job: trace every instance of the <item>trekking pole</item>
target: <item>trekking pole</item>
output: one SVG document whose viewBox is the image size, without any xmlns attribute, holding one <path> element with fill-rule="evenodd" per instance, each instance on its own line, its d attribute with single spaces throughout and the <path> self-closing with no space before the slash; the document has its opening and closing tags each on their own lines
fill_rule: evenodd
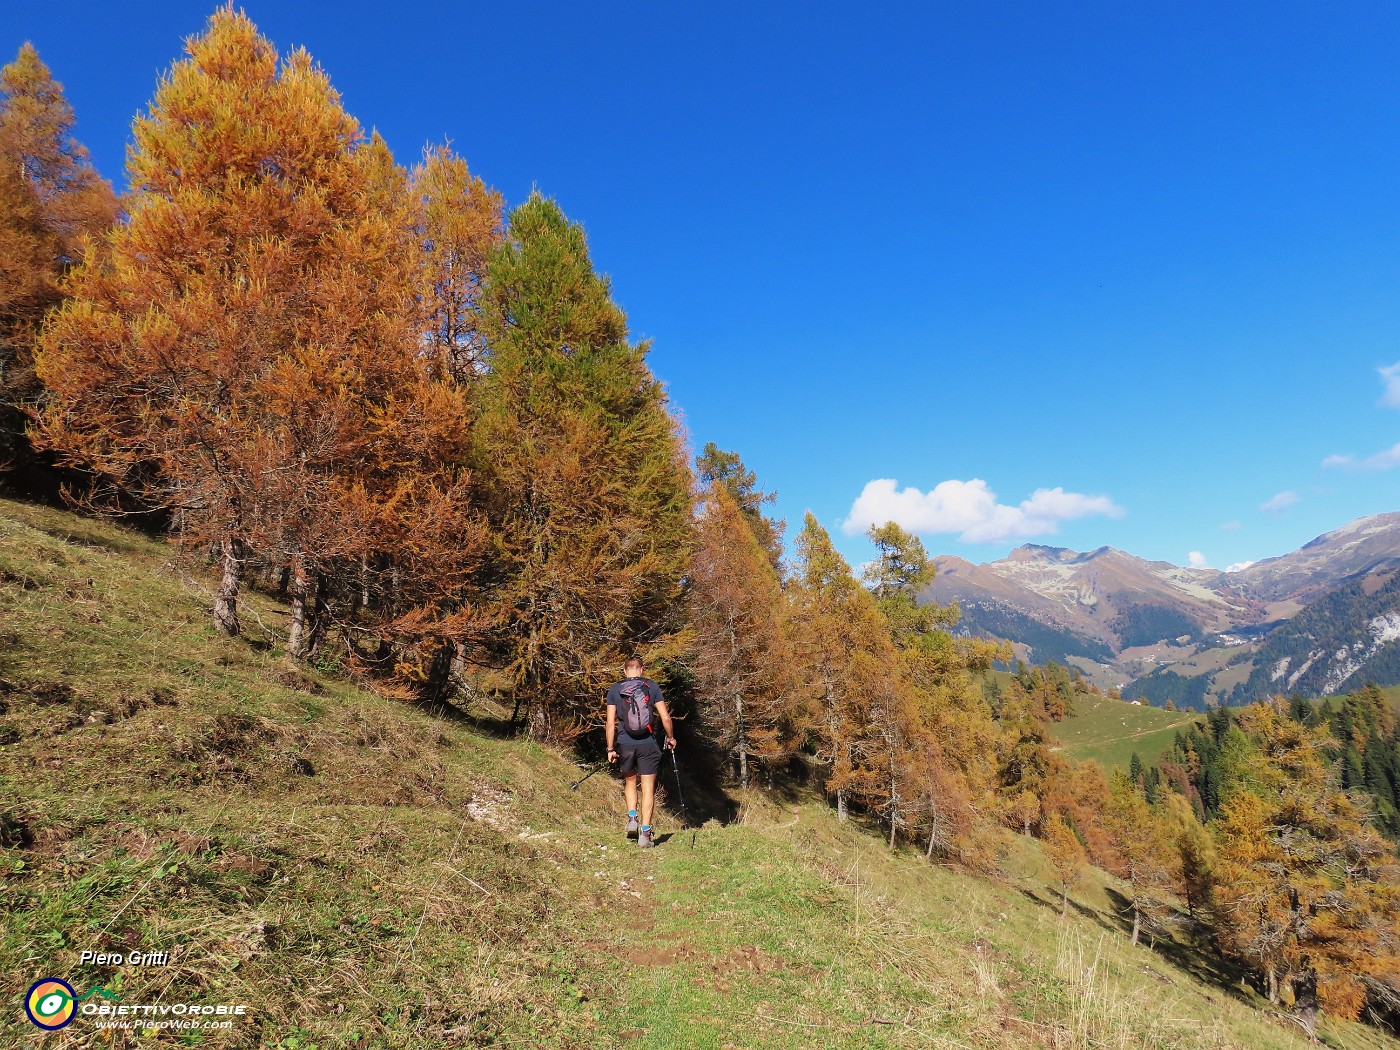
<svg viewBox="0 0 1400 1050">
<path fill-rule="evenodd" d="M 584 776 L 570 785 L 570 791 L 577 791 L 578 787 L 585 781 L 605 767 L 607 763 L 596 765 L 596 766 Z"/>
<path fill-rule="evenodd" d="M 683 821 L 686 826 L 690 823 L 681 787 L 679 772 L 674 748 L 671 748 L 671 753 L 673 764 L 673 769 L 675 776 L 677 787 L 677 797 L 682 813 Z M 694 848 L 696 831 L 692 826 L 692 838 L 691 847 Z"/>
</svg>

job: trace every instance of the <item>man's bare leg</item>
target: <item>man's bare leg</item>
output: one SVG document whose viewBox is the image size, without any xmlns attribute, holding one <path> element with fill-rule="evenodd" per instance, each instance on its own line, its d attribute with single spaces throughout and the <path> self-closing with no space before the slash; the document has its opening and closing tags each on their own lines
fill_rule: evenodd
<svg viewBox="0 0 1400 1050">
<path fill-rule="evenodd" d="M 642 827 L 651 826 L 654 809 L 654 791 L 656 774 L 642 774 L 641 779 L 641 807 L 640 811 Z"/>
<path fill-rule="evenodd" d="M 625 774 L 625 794 L 627 805 L 629 812 L 637 810 L 638 794 L 637 782 L 638 773 Z"/>
</svg>

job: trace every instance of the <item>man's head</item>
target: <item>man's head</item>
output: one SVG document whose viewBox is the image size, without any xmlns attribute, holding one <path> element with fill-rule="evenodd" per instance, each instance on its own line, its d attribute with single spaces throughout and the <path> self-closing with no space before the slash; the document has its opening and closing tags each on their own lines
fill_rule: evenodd
<svg viewBox="0 0 1400 1050">
<path fill-rule="evenodd" d="M 643 677 L 645 668 L 643 661 L 639 656 L 631 656 L 624 662 L 624 674 L 628 677 Z"/>
</svg>

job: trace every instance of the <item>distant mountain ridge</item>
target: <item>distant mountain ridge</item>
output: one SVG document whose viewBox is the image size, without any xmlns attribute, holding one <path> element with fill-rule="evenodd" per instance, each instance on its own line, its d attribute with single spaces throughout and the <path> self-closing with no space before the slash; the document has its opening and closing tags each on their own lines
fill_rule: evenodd
<svg viewBox="0 0 1400 1050">
<path fill-rule="evenodd" d="M 1316 538 L 1290 554 L 1257 562 L 1229 577 L 1229 582 L 1266 601 L 1307 600 L 1334 588 L 1338 580 L 1357 576 L 1400 560 L 1400 511 L 1361 518 Z"/>
<path fill-rule="evenodd" d="M 1355 691 L 1370 681 L 1387 686 L 1400 681 L 1400 570 L 1370 573 L 1315 601 L 1264 639 L 1250 679 L 1237 688 L 1241 697 L 1276 691 L 1297 692 L 1313 695 Z"/>
<path fill-rule="evenodd" d="M 1400 534 L 1400 511 L 1364 517 L 1316 538 L 1294 552 L 1227 571 L 1146 560 L 1109 546 L 1085 553 L 1032 543 L 1019 547 L 1000 560 L 977 565 L 952 555 L 935 558 L 937 577 L 921 597 L 942 603 L 957 601 L 963 611 L 960 632 L 1011 639 L 1023 660 L 1072 663 L 1101 685 L 1124 686 L 1124 695 L 1200 708 L 1208 702 L 1242 703 L 1275 691 L 1333 692 L 1359 675 L 1371 674 L 1381 685 L 1400 683 Z M 1290 661 L 1290 672 L 1273 678 L 1255 663 L 1262 657 Z"/>
</svg>

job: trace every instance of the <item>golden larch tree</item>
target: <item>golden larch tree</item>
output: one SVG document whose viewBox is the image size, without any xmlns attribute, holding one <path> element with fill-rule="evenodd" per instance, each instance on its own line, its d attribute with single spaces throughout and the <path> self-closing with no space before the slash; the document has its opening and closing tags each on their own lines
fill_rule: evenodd
<svg viewBox="0 0 1400 1050">
<path fill-rule="evenodd" d="M 686 605 L 690 641 L 687 659 L 702 720 L 713 743 L 735 762 L 740 785 L 749 786 L 751 757 L 769 765 L 792 752 L 798 741 L 799 721 L 792 696 L 792 661 L 786 599 L 767 553 L 757 540 L 729 488 L 713 481 L 704 492 L 690 569 Z"/>
<path fill-rule="evenodd" d="M 1214 910 L 1222 946 L 1261 972 L 1270 1001 L 1291 1001 L 1295 1018 L 1313 1036 L 1319 1010 L 1347 1019 L 1358 1016 L 1369 996 L 1395 1003 L 1400 989 L 1400 868 L 1392 848 L 1370 825 L 1359 798 L 1339 789 L 1337 772 L 1325 763 L 1326 731 L 1302 726 L 1265 703 L 1246 708 L 1237 721 L 1254 743 L 1242 784 L 1227 797 L 1215 826 Z"/>
<path fill-rule="evenodd" d="M 385 516 L 408 508 L 454 532 L 453 509 L 463 504 L 462 479 L 439 470 L 436 484 L 414 486 L 410 473 L 427 451 L 443 462 L 462 460 L 464 404 L 432 384 L 418 345 L 414 294 L 418 279 L 407 180 L 378 136 L 367 140 L 324 74 L 300 49 L 283 60 L 245 15 L 224 7 L 163 79 L 148 113 L 135 121 L 129 170 L 133 191 L 128 222 L 112 230 L 102 255 L 74 272 L 71 300 L 50 319 L 40 346 L 38 372 L 55 396 L 43 418 L 43 439 L 146 503 L 172 512 L 182 542 L 217 549 L 222 573 L 213 608 L 214 622 L 225 633 L 238 633 L 237 597 L 246 562 L 255 556 L 289 571 L 293 604 L 288 647 L 297 657 L 306 655 L 316 635 L 307 608 L 335 567 L 392 546 L 403 531 Z"/>
<path fill-rule="evenodd" d="M 1062 898 L 1062 918 L 1068 914 L 1068 891 L 1082 881 L 1087 860 L 1083 847 L 1070 826 L 1059 814 L 1053 814 L 1043 822 L 1043 846 L 1046 859 L 1061 890 Z"/>
<path fill-rule="evenodd" d="M 871 594 L 855 579 L 846 560 L 836 551 L 827 532 L 809 511 L 797 541 L 797 565 L 792 591 L 795 644 L 794 660 L 811 713 L 808 717 L 817 758 L 827 766 L 826 790 L 835 797 L 839 819 L 845 819 L 852 800 L 884 810 L 895 827 L 898 799 L 891 786 L 886 746 L 891 730 L 884 721 L 897 706 L 900 668 L 887 628 Z"/>
<path fill-rule="evenodd" d="M 994 803 L 996 734 L 989 707 L 968 673 L 1011 655 L 1004 645 L 977 639 L 954 639 L 947 629 L 958 620 L 959 609 L 919 599 L 935 576 L 935 567 L 919 538 L 892 521 L 867 531 L 877 553 L 863 575 L 883 619 L 896 654 L 898 671 L 888 676 L 892 694 L 877 719 L 883 730 L 878 741 L 888 785 L 885 804 L 892 846 L 899 830 L 926 838 L 925 855 L 953 853 L 970 858 L 969 847 L 984 831 L 978 812 L 988 812 Z"/>
<path fill-rule="evenodd" d="M 31 44 L 25 43 L 13 62 L 0 69 L 0 471 L 28 461 L 32 453 L 24 434 L 28 417 L 43 392 L 34 372 L 34 344 L 43 315 L 62 300 L 62 277 L 79 261 L 91 239 L 103 233 L 115 221 L 119 210 L 116 195 L 91 165 L 85 148 L 71 136 L 75 116 L 58 83 Z"/>
<path fill-rule="evenodd" d="M 428 149 L 413 175 L 413 190 L 417 208 L 416 232 L 421 249 L 420 301 L 422 334 L 427 347 L 435 355 L 444 373 L 464 384 L 480 376 L 485 369 L 487 348 L 481 329 L 481 292 L 491 254 L 505 239 L 502 196 L 471 173 L 464 158 L 445 146 Z"/>
<path fill-rule="evenodd" d="M 1127 883 L 1131 920 L 1131 944 L 1138 945 L 1144 918 L 1159 918 L 1168 910 L 1171 885 L 1172 840 L 1157 811 L 1146 801 L 1141 788 L 1120 770 L 1114 772 L 1103 821 L 1112 841 L 1109 869 Z"/>
</svg>

